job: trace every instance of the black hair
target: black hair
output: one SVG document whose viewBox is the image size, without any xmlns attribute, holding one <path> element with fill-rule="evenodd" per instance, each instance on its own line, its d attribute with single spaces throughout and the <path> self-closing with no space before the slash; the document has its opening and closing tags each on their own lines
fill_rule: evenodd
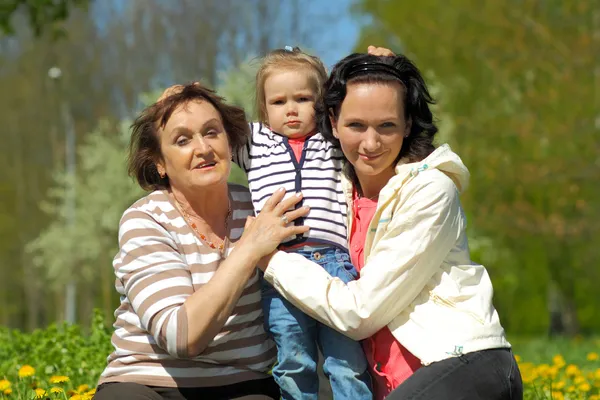
<svg viewBox="0 0 600 400">
<path fill-rule="evenodd" d="M 435 103 L 419 70 L 408 58 L 402 55 L 390 56 L 379 56 L 355 53 L 344 58 L 335 65 L 324 87 L 321 99 L 316 106 L 316 111 L 318 127 L 325 138 L 339 148 L 339 140 L 334 137 L 330 117 L 337 119 L 347 92 L 347 85 L 351 83 L 373 83 L 400 82 L 404 90 L 404 115 L 407 122 L 411 122 L 410 132 L 404 141 L 396 160 L 405 159 L 409 162 L 421 161 L 434 151 L 433 141 L 438 129 L 434 122 L 430 106 Z M 358 186 L 358 181 L 352 164 L 344 159 L 344 174 Z"/>
</svg>

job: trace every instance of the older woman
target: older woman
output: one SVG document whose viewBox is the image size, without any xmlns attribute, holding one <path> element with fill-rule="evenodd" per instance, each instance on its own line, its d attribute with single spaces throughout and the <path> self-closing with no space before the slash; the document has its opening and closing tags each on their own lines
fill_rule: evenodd
<svg viewBox="0 0 600 400">
<path fill-rule="evenodd" d="M 254 214 L 248 189 L 228 183 L 232 153 L 246 142 L 250 131 L 242 109 L 225 104 L 214 92 L 194 83 L 159 101 L 142 112 L 133 125 L 130 150 L 129 171 L 143 188 L 152 192 L 135 203 L 124 212 L 119 229 L 119 251 L 114 260 L 117 290 L 121 297 L 121 305 L 116 311 L 115 331 L 112 340 L 115 348 L 99 381 L 96 399 L 229 399 L 255 395 L 274 399 L 279 397 L 278 387 L 267 373 L 275 360 L 275 348 L 264 332 L 260 298 L 260 288 L 255 265 L 259 259 L 255 239 L 269 237 L 260 244 L 275 247 L 285 237 L 304 233 L 307 228 L 292 224 L 285 226 L 282 221 L 283 213 L 302 199 L 294 195 L 282 202 L 283 191 L 277 192 L 250 230 L 244 232 L 246 217 Z M 306 214 L 307 209 L 302 207 L 285 214 L 284 220 L 291 221 Z"/>
<path fill-rule="evenodd" d="M 348 205 L 349 241 L 352 261 L 359 271 L 360 279 L 347 283 L 330 276 L 317 265 L 295 254 L 277 252 L 267 258 L 264 267 L 265 277 L 281 294 L 308 314 L 356 340 L 362 340 L 376 385 L 376 398 L 381 399 L 522 399 L 522 384 L 518 368 L 492 302 L 492 284 L 485 268 L 471 261 L 467 241 L 465 219 L 458 195 L 468 185 L 469 173 L 459 157 L 445 145 L 435 149 L 433 139 L 437 131 L 429 106 L 432 101 L 420 72 L 405 56 L 382 56 L 355 54 L 340 61 L 334 68 L 325 86 L 322 106 L 319 111 L 321 131 L 334 145 L 341 147 L 345 157 L 345 192 Z"/>
</svg>

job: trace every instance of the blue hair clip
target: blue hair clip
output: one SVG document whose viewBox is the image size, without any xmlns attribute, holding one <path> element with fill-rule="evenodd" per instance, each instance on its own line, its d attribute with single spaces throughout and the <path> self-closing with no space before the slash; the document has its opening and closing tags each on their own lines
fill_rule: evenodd
<svg viewBox="0 0 600 400">
<path fill-rule="evenodd" d="M 293 52 L 293 47 L 291 46 L 285 46 L 284 49 L 289 52 Z"/>
</svg>

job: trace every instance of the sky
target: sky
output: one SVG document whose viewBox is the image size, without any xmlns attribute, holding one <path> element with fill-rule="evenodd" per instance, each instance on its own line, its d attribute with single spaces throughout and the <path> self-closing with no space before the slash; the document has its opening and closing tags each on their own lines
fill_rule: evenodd
<svg viewBox="0 0 600 400">
<path fill-rule="evenodd" d="M 322 25 L 322 37 L 325 38 L 318 47 L 314 49 L 317 54 L 323 61 L 327 67 L 330 67 L 338 61 L 351 53 L 359 36 L 360 26 L 359 21 L 350 14 L 350 7 L 354 0 L 331 0 L 327 2 L 315 1 L 317 2 L 310 2 L 311 7 L 326 7 L 325 12 L 332 12 L 333 15 L 338 14 L 338 18 L 330 23 Z M 311 10 L 312 13 L 318 10 Z"/>
</svg>

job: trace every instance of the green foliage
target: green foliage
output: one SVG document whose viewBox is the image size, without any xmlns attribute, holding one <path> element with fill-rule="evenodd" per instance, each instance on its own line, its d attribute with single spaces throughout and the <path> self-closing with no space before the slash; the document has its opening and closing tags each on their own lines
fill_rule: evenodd
<svg viewBox="0 0 600 400">
<path fill-rule="evenodd" d="M 217 90 L 219 94 L 224 97 L 227 102 L 243 108 L 246 112 L 247 117 L 250 121 L 256 119 L 256 114 L 254 98 L 255 80 L 255 75 L 259 64 L 249 57 L 246 61 L 223 72 L 219 75 L 220 81 Z M 237 165 L 233 164 L 229 181 L 247 186 L 247 178 L 245 174 Z"/>
<path fill-rule="evenodd" d="M 59 32 L 58 24 L 62 22 L 68 18 L 70 10 L 74 7 L 84 7 L 88 5 L 91 0 L 2 0 L 2 4 L 0 4 L 0 31 L 6 34 L 15 34 L 11 19 L 20 9 L 26 14 L 30 25 L 36 36 L 41 35 L 44 30 L 48 28 L 52 28 L 55 34 Z"/>
<path fill-rule="evenodd" d="M 30 333 L 23 333 L 19 331 L 0 327 L 0 379 L 5 379 L 11 382 L 12 393 L 10 398 L 20 398 L 14 396 L 20 393 L 24 394 L 21 398 L 32 398 L 26 395 L 32 392 L 32 387 L 39 387 L 47 390 L 51 387 L 50 380 L 51 376 L 65 376 L 70 379 L 67 383 L 60 385 L 65 391 L 74 390 L 80 385 L 87 385 L 91 388 L 95 387 L 98 379 L 106 365 L 106 358 L 113 350 L 110 339 L 113 331 L 106 324 L 100 311 L 96 310 L 87 334 L 79 325 L 61 325 L 53 324 L 42 330 L 38 329 Z M 35 369 L 34 376 L 28 377 L 19 377 L 19 370 L 27 364 Z"/>
<path fill-rule="evenodd" d="M 255 76 L 259 65 L 258 60 L 249 57 L 247 60 L 239 65 L 236 65 L 226 71 L 219 73 L 219 82 L 217 90 L 219 94 L 225 98 L 228 103 L 241 107 L 245 110 L 249 120 L 255 120 L 257 117 L 257 112 L 255 108 L 254 94 L 255 92 Z"/>
<path fill-rule="evenodd" d="M 7 399 L 31 399 L 32 386 L 47 390 L 53 386 L 61 387 L 70 395 L 81 385 L 88 385 L 88 389 L 79 388 L 82 393 L 94 387 L 106 364 L 106 358 L 113 350 L 110 340 L 112 331 L 106 324 L 100 311 L 96 310 L 91 324 L 86 333 L 79 325 L 52 325 L 45 329 L 27 333 L 0 328 L 0 390 L 1 399 L 3 387 L 9 384 L 13 392 Z M 525 399 L 545 400 L 553 398 L 585 399 L 591 394 L 597 392 L 600 385 L 600 363 L 598 356 L 599 338 L 551 339 L 536 337 L 532 338 L 511 338 L 514 352 L 518 357 L 525 384 Z M 33 377 L 19 377 L 19 369 L 26 365 L 34 368 Z M 51 376 L 68 376 L 68 383 L 50 385 Z M 550 385 L 562 388 L 551 395 Z M 589 392 L 585 392 L 586 383 L 590 385 Z"/>
<path fill-rule="evenodd" d="M 564 327 L 571 334 L 600 329 L 600 322 L 593 315 L 600 305 L 593 283 L 600 280 L 598 247 L 587 237 L 597 234 L 600 224 L 599 208 L 594 206 L 600 202 L 598 147 L 597 81 L 592 72 L 598 66 L 594 50 L 599 45 L 593 21 L 594 0 L 584 0 L 574 3 L 532 0 L 517 3 L 488 0 L 457 0 L 449 7 L 441 7 L 438 0 L 424 0 L 416 7 L 407 2 L 383 0 L 361 0 L 354 8 L 367 21 L 356 49 L 363 49 L 369 44 L 387 45 L 410 56 L 426 74 L 429 81 L 444 83 L 438 94 L 438 117 L 442 111 L 452 118 L 453 133 L 448 139 L 470 168 L 472 183 L 463 197 L 470 223 L 488 247 L 476 254 L 488 266 L 496 288 L 495 299 L 506 327 L 512 332 L 539 333 L 549 329 L 548 311 L 559 312 Z M 503 256 L 486 257 L 487 252 Z"/>
<path fill-rule="evenodd" d="M 35 255 L 34 262 L 47 276 L 52 284 L 60 286 L 73 277 L 83 282 L 95 282 L 100 278 L 99 261 L 106 264 L 101 268 L 108 268 L 110 257 L 116 253 L 118 224 L 123 211 L 132 203 L 142 195 L 142 191 L 127 175 L 125 165 L 127 147 L 129 139 L 129 121 L 125 121 L 116 127 L 102 120 L 96 129 L 85 137 L 84 141 L 78 148 L 77 175 L 75 179 L 76 203 L 76 217 L 73 225 L 68 225 L 65 205 L 69 178 L 62 169 L 55 172 L 55 186 L 50 190 L 48 198 L 42 205 L 45 212 L 53 218 L 52 222 L 27 248 Z"/>
</svg>

